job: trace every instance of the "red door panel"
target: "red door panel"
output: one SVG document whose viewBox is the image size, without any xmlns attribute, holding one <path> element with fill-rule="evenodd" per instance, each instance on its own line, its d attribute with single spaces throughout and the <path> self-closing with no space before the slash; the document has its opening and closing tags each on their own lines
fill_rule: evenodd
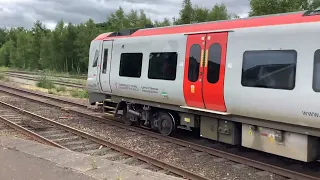
<svg viewBox="0 0 320 180">
<path fill-rule="evenodd" d="M 224 99 L 224 84 L 225 66 L 226 60 L 227 42 L 228 34 L 226 31 L 221 33 L 215 33 L 207 34 L 205 52 L 206 52 L 204 69 L 203 76 L 203 84 L 202 88 L 204 102 L 206 109 L 218 111 L 225 112 L 226 110 Z"/>
<path fill-rule="evenodd" d="M 202 81 L 203 67 L 204 53 L 206 34 L 200 34 L 196 35 L 189 35 L 187 39 L 186 55 L 185 60 L 184 79 L 184 83 L 183 87 L 184 91 L 184 95 L 186 102 L 187 105 L 193 107 L 201 108 L 205 108 L 202 95 Z"/>
</svg>

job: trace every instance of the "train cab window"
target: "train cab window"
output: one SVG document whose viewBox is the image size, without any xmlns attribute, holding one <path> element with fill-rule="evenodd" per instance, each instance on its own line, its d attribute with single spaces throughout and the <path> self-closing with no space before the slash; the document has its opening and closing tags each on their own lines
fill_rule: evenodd
<svg viewBox="0 0 320 180">
<path fill-rule="evenodd" d="M 313 90 L 316 92 L 320 92 L 320 49 L 319 49 L 315 51 L 314 58 L 313 77 Z"/>
<path fill-rule="evenodd" d="M 177 53 L 175 52 L 156 52 L 154 53 L 150 53 L 149 60 L 148 78 L 151 79 L 174 80 L 176 79 L 177 59 Z"/>
<path fill-rule="evenodd" d="M 270 88 L 275 89 L 283 89 L 290 90 L 294 89 L 295 85 L 296 66 L 297 60 L 297 52 L 294 50 L 262 50 L 260 51 L 246 51 L 243 55 L 242 77 L 241 82 L 242 85 L 248 87 Z"/>
<path fill-rule="evenodd" d="M 99 51 L 97 49 L 94 56 L 94 59 L 92 67 L 97 67 L 98 59 L 99 55 Z"/>
<path fill-rule="evenodd" d="M 138 78 L 141 76 L 142 62 L 143 54 L 141 53 L 123 53 L 121 54 L 120 63 L 119 76 L 130 77 Z"/>
<path fill-rule="evenodd" d="M 104 52 L 104 57 L 102 71 L 103 74 L 106 74 L 107 65 L 108 57 L 108 49 L 105 49 Z"/>
<path fill-rule="evenodd" d="M 218 82 L 219 78 L 220 70 L 221 57 L 222 49 L 221 45 L 217 43 L 215 43 L 210 46 L 208 54 L 208 65 L 207 78 L 208 82 L 213 84 Z"/>
<path fill-rule="evenodd" d="M 201 58 L 201 48 L 199 44 L 193 44 L 190 49 L 189 59 L 188 76 L 189 81 L 194 82 L 196 82 L 198 80 L 199 74 L 199 69 Z"/>
</svg>

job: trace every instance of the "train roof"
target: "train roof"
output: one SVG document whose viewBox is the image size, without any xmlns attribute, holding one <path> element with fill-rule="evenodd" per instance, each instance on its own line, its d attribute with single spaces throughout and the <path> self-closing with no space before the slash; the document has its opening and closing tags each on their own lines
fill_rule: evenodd
<svg viewBox="0 0 320 180">
<path fill-rule="evenodd" d="M 253 17 L 236 19 L 230 20 L 214 21 L 201 23 L 181 25 L 161 27 L 141 29 L 138 29 L 132 32 L 131 34 L 122 36 L 114 36 L 112 32 L 102 34 L 96 37 L 95 40 L 109 40 L 117 38 L 123 38 L 145 36 L 160 35 L 175 34 L 179 34 L 183 33 L 188 34 L 195 33 L 208 32 L 237 29 L 238 28 L 243 28 L 263 26 L 267 26 L 289 24 L 295 24 L 300 23 L 315 22 L 320 21 L 320 10 L 314 11 L 308 11 L 289 13 Z"/>
</svg>

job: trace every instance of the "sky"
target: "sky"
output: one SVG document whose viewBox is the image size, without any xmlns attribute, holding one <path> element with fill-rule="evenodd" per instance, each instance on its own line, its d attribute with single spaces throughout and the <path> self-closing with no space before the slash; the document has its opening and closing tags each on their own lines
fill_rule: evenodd
<svg viewBox="0 0 320 180">
<path fill-rule="evenodd" d="M 129 12 L 132 9 L 143 9 L 147 15 L 149 17 L 153 20 L 162 20 L 166 17 L 170 19 L 173 17 L 178 17 L 181 6 L 182 0 L 0 0 L 0 27 L 15 27 L 19 26 L 27 28 L 31 28 L 36 20 L 39 20 L 46 25 L 47 28 L 53 29 L 58 21 L 62 19 L 66 22 L 69 22 L 77 24 L 84 22 L 91 18 L 96 22 L 102 22 L 106 20 L 107 16 L 117 10 L 121 6 L 125 12 Z M 228 12 L 238 14 L 241 18 L 247 15 L 249 11 L 249 0 L 190 0 L 195 5 L 208 8 L 212 7 L 215 3 L 219 3 L 223 2 L 228 7 Z"/>
</svg>

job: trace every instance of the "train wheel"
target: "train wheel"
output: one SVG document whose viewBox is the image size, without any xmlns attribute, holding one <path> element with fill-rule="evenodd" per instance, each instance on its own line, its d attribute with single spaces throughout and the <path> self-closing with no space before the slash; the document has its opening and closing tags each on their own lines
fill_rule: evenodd
<svg viewBox="0 0 320 180">
<path fill-rule="evenodd" d="M 160 124 L 159 122 L 159 132 L 163 135 L 168 136 L 174 132 L 175 130 L 175 125 L 173 117 L 171 116 L 167 113 L 160 113 L 159 120 Z"/>
<path fill-rule="evenodd" d="M 122 116 L 121 119 L 124 124 L 128 126 L 131 126 L 133 123 L 133 121 L 130 121 L 126 116 Z"/>
</svg>

